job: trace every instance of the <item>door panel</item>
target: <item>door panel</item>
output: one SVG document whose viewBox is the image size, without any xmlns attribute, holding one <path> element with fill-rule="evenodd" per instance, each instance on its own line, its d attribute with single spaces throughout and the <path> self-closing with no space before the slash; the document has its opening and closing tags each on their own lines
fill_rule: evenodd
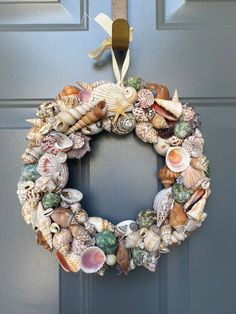
<svg viewBox="0 0 236 314">
<path fill-rule="evenodd" d="M 20 208 L 15 192 L 16 183 L 20 174 L 20 155 L 24 148 L 27 124 L 23 120 L 34 115 L 37 106 L 42 102 L 52 98 L 65 84 L 73 84 L 76 80 L 93 81 L 102 79 L 113 80 L 110 57 L 107 52 L 103 61 L 95 63 L 87 57 L 88 51 L 98 46 L 107 34 L 91 19 L 99 13 L 111 14 L 110 1 L 66 1 L 44 3 L 36 2 L 0 2 L 0 95 L 1 185 L 0 238 L 1 247 L 0 264 L 0 313 L 46 314 L 69 313 L 93 314 L 122 313 L 194 314 L 203 313 L 232 314 L 236 305 L 234 293 L 236 286 L 235 270 L 236 254 L 232 247 L 235 216 L 233 192 L 234 182 L 234 145 L 236 133 L 236 97 L 235 93 L 236 69 L 235 55 L 236 45 L 235 1 L 191 1 L 153 0 L 147 1 L 129 0 L 129 21 L 135 31 L 134 41 L 131 45 L 131 63 L 129 74 L 139 74 L 147 80 L 166 83 L 172 93 L 177 86 L 182 101 L 196 105 L 202 117 L 202 130 L 205 138 L 207 155 L 211 161 L 212 195 L 207 205 L 208 219 L 201 229 L 193 234 L 191 238 L 166 256 L 162 256 L 156 273 L 152 274 L 144 269 L 139 269 L 126 276 L 117 276 L 111 270 L 103 278 L 82 274 L 68 274 L 59 269 L 53 256 L 36 246 L 32 232 L 21 219 Z M 121 137 L 101 134 L 93 140 L 91 153 L 80 162 L 74 161 L 69 164 L 71 173 L 69 185 L 80 189 L 85 195 L 83 205 L 91 215 L 100 215 L 115 222 L 128 218 L 134 218 L 138 211 L 150 207 L 155 193 L 161 188 L 156 179 L 156 173 L 163 162 L 148 145 L 143 144 L 132 135 Z"/>
</svg>

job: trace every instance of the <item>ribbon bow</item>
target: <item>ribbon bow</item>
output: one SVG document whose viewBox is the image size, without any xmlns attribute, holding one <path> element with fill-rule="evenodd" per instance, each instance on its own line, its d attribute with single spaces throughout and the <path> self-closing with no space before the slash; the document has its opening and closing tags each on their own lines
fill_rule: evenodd
<svg viewBox="0 0 236 314">
<path fill-rule="evenodd" d="M 112 57 L 112 64 L 115 77 L 118 85 L 123 85 L 123 81 L 126 74 L 128 70 L 130 62 L 130 53 L 129 49 L 127 50 L 125 59 L 122 66 L 121 73 L 118 66 L 118 65 L 113 48 L 112 47 L 112 25 L 113 21 L 106 15 L 102 13 L 100 13 L 95 17 L 95 21 L 102 27 L 109 36 L 105 38 L 98 48 L 93 50 L 88 53 L 89 57 L 95 59 L 99 60 L 107 49 L 111 49 Z M 134 28 L 130 27 L 129 32 L 129 41 L 130 43 L 133 39 L 133 29 Z"/>
</svg>

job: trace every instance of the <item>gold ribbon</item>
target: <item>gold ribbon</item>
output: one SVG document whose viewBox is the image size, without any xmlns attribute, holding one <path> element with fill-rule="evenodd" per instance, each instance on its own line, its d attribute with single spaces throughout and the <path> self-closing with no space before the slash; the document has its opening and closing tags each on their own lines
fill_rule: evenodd
<svg viewBox="0 0 236 314">
<path fill-rule="evenodd" d="M 120 72 L 119 68 L 112 45 L 112 25 L 113 21 L 106 15 L 102 13 L 100 13 L 95 17 L 95 21 L 103 28 L 108 35 L 103 41 L 98 48 L 93 50 L 88 53 L 89 57 L 98 60 L 102 57 L 103 53 L 108 49 L 111 49 L 112 59 L 112 64 L 115 77 L 118 85 L 123 85 L 123 81 L 126 74 L 128 70 L 130 62 L 130 50 L 128 49 Z M 130 27 L 129 32 L 129 41 L 130 43 L 133 39 L 133 29 L 134 28 Z"/>
</svg>

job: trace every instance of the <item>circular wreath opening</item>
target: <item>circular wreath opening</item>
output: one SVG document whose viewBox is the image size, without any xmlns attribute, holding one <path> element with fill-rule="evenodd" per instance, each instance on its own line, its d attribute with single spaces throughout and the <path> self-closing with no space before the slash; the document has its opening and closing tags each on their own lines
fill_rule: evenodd
<svg viewBox="0 0 236 314">
<path fill-rule="evenodd" d="M 56 258 L 65 271 L 93 273 L 103 275 L 108 268 L 114 267 L 121 273 L 127 273 L 140 265 L 154 272 L 161 254 L 168 253 L 172 247 L 180 244 L 198 228 L 206 218 L 205 205 L 210 193 L 209 162 L 203 152 L 204 140 L 200 130 L 200 117 L 195 108 L 180 103 L 176 90 L 171 100 L 167 86 L 154 83 L 149 83 L 136 76 L 131 76 L 125 82 L 124 87 L 104 80 L 90 84 L 78 81 L 78 86 L 66 86 L 53 101 L 41 104 L 36 112 L 37 118 L 26 120 L 33 125 L 27 136 L 29 142 L 22 156 L 23 164 L 17 192 L 22 207 L 21 212 L 26 223 L 31 225 L 36 234 L 37 243 L 46 249 L 55 253 Z M 78 190 L 67 186 L 69 175 L 67 163 L 68 159 L 82 159 L 90 150 L 90 142 L 93 136 L 103 131 L 121 136 L 134 132 L 141 141 L 152 145 L 156 153 L 166 159 L 165 163 L 159 172 L 159 178 L 163 186 L 162 190 L 157 192 L 153 202 L 153 208 L 145 208 L 139 212 L 135 220 L 127 219 L 115 225 L 102 217 L 89 217 L 85 209 L 81 207 L 82 193 Z"/>
</svg>

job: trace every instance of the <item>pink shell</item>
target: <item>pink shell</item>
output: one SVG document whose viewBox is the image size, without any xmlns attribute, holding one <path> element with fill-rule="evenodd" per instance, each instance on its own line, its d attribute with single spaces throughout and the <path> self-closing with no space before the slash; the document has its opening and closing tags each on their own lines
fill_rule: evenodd
<svg viewBox="0 0 236 314">
<path fill-rule="evenodd" d="M 79 101 L 85 103 L 85 102 L 89 102 L 91 101 L 93 97 L 91 92 L 87 90 L 81 90 L 78 96 Z"/>
<path fill-rule="evenodd" d="M 106 257 L 104 252 L 100 248 L 93 246 L 94 247 L 90 247 L 83 251 L 83 252 L 81 256 L 81 269 L 86 273 L 94 273 L 98 271 L 104 264 L 106 260 Z"/>
<path fill-rule="evenodd" d="M 73 143 L 71 139 L 64 134 L 57 132 L 52 132 L 49 134 L 43 139 L 41 147 L 43 151 L 56 155 L 59 152 L 65 152 L 69 150 L 73 145 Z"/>
<path fill-rule="evenodd" d="M 143 89 L 139 90 L 137 97 L 138 102 L 139 102 L 141 107 L 143 108 L 147 108 L 151 107 L 151 106 L 154 102 L 154 97 L 151 91 L 147 89 Z"/>
</svg>

